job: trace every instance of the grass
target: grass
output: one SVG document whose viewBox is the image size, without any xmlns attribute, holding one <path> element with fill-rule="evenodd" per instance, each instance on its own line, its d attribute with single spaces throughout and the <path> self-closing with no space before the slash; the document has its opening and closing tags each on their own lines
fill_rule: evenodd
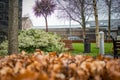
<svg viewBox="0 0 120 80">
<path fill-rule="evenodd" d="M 95 56 L 99 55 L 99 48 L 96 48 L 96 43 L 91 43 L 90 46 L 91 49 L 89 50 L 92 52 L 88 53 L 84 53 L 84 44 L 82 43 L 74 43 L 72 44 L 74 49 L 72 52 L 73 55 L 77 54 L 81 54 L 86 55 Z M 112 43 L 106 43 L 105 42 L 104 47 L 105 54 L 112 54 L 112 47 L 113 47 Z"/>
</svg>

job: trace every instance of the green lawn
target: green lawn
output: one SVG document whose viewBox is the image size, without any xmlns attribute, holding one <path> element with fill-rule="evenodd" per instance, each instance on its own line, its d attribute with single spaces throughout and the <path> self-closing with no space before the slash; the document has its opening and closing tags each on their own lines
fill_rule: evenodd
<svg viewBox="0 0 120 80">
<path fill-rule="evenodd" d="M 97 56 L 99 54 L 99 50 L 100 49 L 96 48 L 96 43 L 91 43 L 90 46 L 91 44 L 90 48 L 91 46 L 91 52 L 89 53 L 84 53 L 84 47 L 83 43 L 74 43 L 72 44 L 74 49 L 72 52 L 72 54 L 86 54 L 84 55 L 88 54 L 86 55 Z M 106 43 L 104 44 L 105 46 L 104 45 L 105 54 L 112 54 L 112 47 L 113 47 L 112 43 Z"/>
</svg>

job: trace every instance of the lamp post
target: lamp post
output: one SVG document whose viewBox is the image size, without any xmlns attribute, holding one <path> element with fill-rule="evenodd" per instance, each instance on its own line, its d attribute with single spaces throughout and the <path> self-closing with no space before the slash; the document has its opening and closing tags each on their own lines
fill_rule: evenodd
<svg viewBox="0 0 120 80">
<path fill-rule="evenodd" d="M 71 36 L 71 17 L 69 15 L 69 36 Z M 70 6 L 70 0 L 69 2 L 69 8 Z"/>
</svg>

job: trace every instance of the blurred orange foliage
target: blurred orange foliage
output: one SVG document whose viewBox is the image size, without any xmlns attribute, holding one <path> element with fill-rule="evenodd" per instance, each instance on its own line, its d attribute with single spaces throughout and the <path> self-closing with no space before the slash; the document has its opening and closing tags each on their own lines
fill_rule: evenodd
<svg viewBox="0 0 120 80">
<path fill-rule="evenodd" d="M 99 55 L 99 56 L 95 58 L 88 56 L 77 55 L 73 56 L 69 53 L 62 53 L 58 55 L 56 52 L 51 52 L 46 55 L 42 51 L 38 50 L 35 50 L 37 51 L 33 54 L 27 54 L 23 51 L 22 50 L 21 54 L 14 54 L 2 57 L 0 57 L 0 80 L 120 80 L 120 59 L 115 59 Z"/>
</svg>

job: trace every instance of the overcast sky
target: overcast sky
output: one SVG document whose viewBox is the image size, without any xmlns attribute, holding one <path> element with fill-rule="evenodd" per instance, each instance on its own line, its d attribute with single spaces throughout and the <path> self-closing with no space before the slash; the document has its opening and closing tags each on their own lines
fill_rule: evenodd
<svg viewBox="0 0 120 80">
<path fill-rule="evenodd" d="M 29 16 L 32 21 L 33 25 L 36 26 L 45 26 L 45 21 L 43 17 L 42 16 L 40 17 L 36 17 L 34 14 L 33 9 L 34 3 L 35 5 L 35 0 L 23 0 L 23 11 L 22 16 L 24 17 L 25 16 Z M 51 16 L 48 16 L 48 25 L 69 25 L 69 22 L 64 20 L 60 19 L 57 18 L 57 14 L 58 14 L 56 10 Z"/>
</svg>

